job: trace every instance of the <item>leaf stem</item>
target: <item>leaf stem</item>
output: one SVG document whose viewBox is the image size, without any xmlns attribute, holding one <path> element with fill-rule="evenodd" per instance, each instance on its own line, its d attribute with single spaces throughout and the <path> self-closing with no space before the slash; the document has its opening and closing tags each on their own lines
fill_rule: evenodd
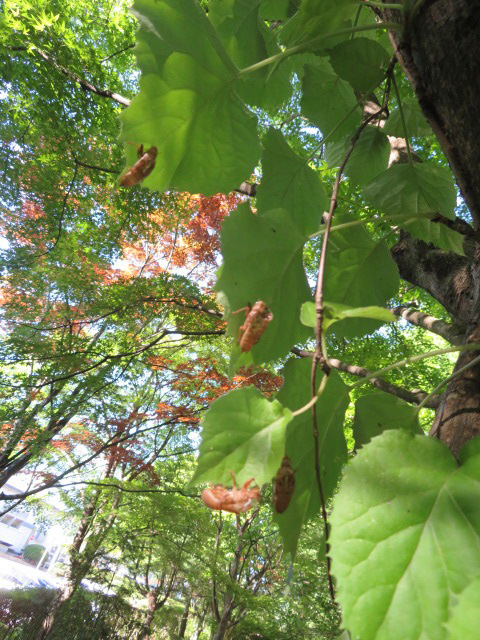
<svg viewBox="0 0 480 640">
<path fill-rule="evenodd" d="M 394 3 L 387 3 L 377 2 L 373 0 L 361 0 L 361 5 L 384 9 L 391 9 L 395 10 L 404 11 L 404 7 L 402 4 Z"/>
<path fill-rule="evenodd" d="M 272 64 L 278 63 L 288 57 L 297 53 L 302 53 L 314 48 L 325 40 L 335 37 L 363 31 L 367 31 L 381 29 L 387 29 L 397 30 L 402 27 L 397 23 L 380 23 L 380 24 L 352 27 L 336 31 L 318 36 L 301 44 L 292 47 L 270 57 L 262 60 L 252 65 L 239 70 L 236 77 L 240 77 L 249 73 L 255 72 Z"/>
</svg>

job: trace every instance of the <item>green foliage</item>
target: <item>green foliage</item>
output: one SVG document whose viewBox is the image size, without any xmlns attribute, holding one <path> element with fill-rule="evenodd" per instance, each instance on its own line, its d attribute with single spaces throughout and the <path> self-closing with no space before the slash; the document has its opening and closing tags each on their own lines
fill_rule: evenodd
<svg viewBox="0 0 480 640">
<path fill-rule="evenodd" d="M 409 432 L 423 434 L 418 424 L 418 414 L 414 407 L 401 399 L 380 392 L 380 393 L 362 395 L 355 403 L 355 416 L 353 424 L 353 433 L 357 450 L 368 443 L 374 437 L 389 429 L 404 429 Z"/>
<path fill-rule="evenodd" d="M 383 239 L 374 240 L 361 222 L 351 226 L 346 226 L 333 231 L 327 256 L 327 269 L 324 288 L 325 299 L 332 303 L 346 304 L 352 307 L 385 306 L 387 302 L 397 291 L 399 282 L 398 270 L 390 255 L 387 244 Z M 353 322 L 349 319 L 335 324 L 333 331 L 337 337 L 352 337 L 372 332 L 379 327 L 379 323 L 368 319 L 358 319 Z M 353 221 L 349 216 L 337 214 L 336 219 L 338 226 Z"/>
<path fill-rule="evenodd" d="M 255 118 L 249 114 L 235 92 L 233 82 L 237 69 L 226 52 L 218 36 L 201 9 L 190 0 L 154 2 L 150 0 L 138 0 L 133 9 L 140 23 L 136 56 L 142 75 L 140 82 L 141 91 L 134 99 L 129 109 L 122 114 L 122 136 L 125 142 L 157 146 L 158 154 L 154 171 L 145 181 L 145 185 L 161 191 L 173 188 L 212 195 L 220 191 L 229 191 L 249 177 L 259 156 L 260 148 L 256 135 Z M 127 164 L 135 163 L 135 150 L 126 145 Z M 231 149 L 235 149 L 235 163 L 227 162 Z"/>
<path fill-rule="evenodd" d="M 355 146 L 347 164 L 345 172 L 349 177 L 353 184 L 358 185 L 364 185 L 373 179 L 377 175 L 386 170 L 390 153 L 390 146 L 383 130 L 377 127 L 367 126 L 362 133 L 358 142 Z M 344 138 L 340 142 L 327 144 L 325 156 L 329 165 L 333 167 L 341 165 L 350 145 L 349 138 Z"/>
<path fill-rule="evenodd" d="M 397 319 L 386 309 L 374 306 L 357 308 L 353 308 L 337 303 L 324 302 L 324 310 L 323 327 L 325 331 L 335 323 L 348 318 L 368 318 L 378 320 L 384 322 L 393 322 Z M 314 303 L 306 303 L 302 304 L 301 315 L 301 322 L 307 326 L 314 328 L 316 327 L 316 308 Z"/>
<path fill-rule="evenodd" d="M 306 237 L 299 232 L 290 214 L 283 209 L 271 210 L 261 215 L 254 215 L 246 204 L 237 208 L 224 223 L 221 236 L 224 261 L 215 288 L 225 296 L 229 310 L 228 319 L 229 333 L 236 338 L 242 318 L 235 312 L 258 300 L 263 300 L 272 311 L 274 317 L 259 342 L 252 350 L 253 362 L 263 362 L 285 356 L 294 344 L 307 339 L 309 331 L 300 323 L 300 306 L 312 296 L 303 265 L 302 252 Z M 239 278 L 240 272 L 245 277 Z"/>
<path fill-rule="evenodd" d="M 435 440 L 409 434 L 403 430 L 386 431 L 364 447 L 350 465 L 340 486 L 332 519 L 332 558 L 346 625 L 354 635 L 366 640 L 433 637 L 440 639 L 448 637 L 444 626 L 455 598 L 480 571 L 480 555 L 479 551 L 480 523 L 476 506 L 478 497 L 480 441 L 475 440 L 467 444 L 461 453 L 460 466 L 445 445 Z M 370 598 L 361 597 L 366 591 Z"/>
<path fill-rule="evenodd" d="M 275 518 L 283 538 L 286 551 L 294 557 L 296 552 L 300 533 L 304 525 L 319 512 L 320 502 L 315 467 L 315 444 L 312 433 L 311 416 L 308 412 L 295 418 L 287 428 L 285 452 L 289 457 L 295 473 L 295 490 L 288 509 L 282 514 L 276 514 Z M 328 378 L 325 388 L 317 403 L 319 439 L 318 453 L 322 487 L 325 499 L 330 499 L 333 495 L 343 466 L 347 460 L 347 450 L 342 425 L 348 404 L 348 389 L 336 373 L 332 372 Z M 310 397 L 311 362 L 307 361 L 290 360 L 283 369 L 284 385 L 277 397 L 282 404 L 295 410 L 306 404 Z"/>
<path fill-rule="evenodd" d="M 387 307 L 419 301 L 422 309 L 448 321 L 448 314 L 426 292 L 401 283 L 391 252 L 401 229 L 441 250 L 429 256 L 464 255 L 463 236 L 442 223 L 459 212 L 453 178 L 435 143 L 415 97 L 398 72 L 392 91 L 392 51 L 384 27 L 369 5 L 352 1 L 136 0 L 133 12 L 139 25 L 133 62 L 134 17 L 106 0 L 84 8 L 71 0 L 5 2 L 3 81 L 8 88 L 0 106 L 4 145 L 0 158 L 3 171 L 2 234 L 9 242 L 1 257 L 3 295 L 0 382 L 2 389 L 2 484 L 17 469 L 61 472 L 91 451 L 103 460 L 84 477 L 98 479 L 98 466 L 109 471 L 86 495 L 93 499 L 88 542 L 69 567 L 112 583 L 119 555 L 130 576 L 113 584 L 120 595 L 112 599 L 80 591 L 63 609 L 52 637 L 95 638 L 136 633 L 143 623 L 149 585 L 166 608 L 156 611 L 154 627 L 174 635 L 185 602 L 192 598 L 195 619 L 212 638 L 219 623 L 210 606 L 212 592 L 221 616 L 232 605 L 228 624 L 232 637 L 331 637 L 339 628 L 338 612 L 328 599 L 323 512 L 331 509 L 333 571 L 346 627 L 361 640 L 474 637 L 479 568 L 478 441 L 467 445 L 458 464 L 442 444 L 421 435 L 433 417 L 394 397 L 353 384 L 353 375 L 376 371 L 376 383 L 433 389 L 446 375 L 454 359 L 439 353 L 420 368 L 386 368 L 438 347 L 441 341 L 397 324 Z M 288 509 L 273 516 L 288 556 L 296 561 L 286 594 L 275 528 L 270 526 L 269 488 L 262 488 L 263 503 L 245 517 L 210 515 L 187 484 L 201 415 L 201 445 L 192 483 L 231 483 L 231 470 L 240 484 L 253 477 L 259 486 L 272 482 L 284 455 L 289 456 L 296 484 Z M 116 116 L 133 99 L 120 116 L 127 166 L 136 162 L 138 145 L 158 147 L 155 168 L 140 188 L 113 190 L 121 165 Z M 261 299 L 274 316 L 250 352 L 241 352 L 238 337 L 248 307 Z M 254 176 L 258 197 L 227 215 L 217 195 L 206 208 L 181 190 L 210 195 L 235 189 Z M 333 218 L 323 283 L 323 340 L 316 344 L 318 309 L 312 301 L 331 194 Z M 389 165 L 389 136 L 415 138 L 415 152 L 406 164 Z M 51 602 L 43 598 L 35 616 L 24 612 L 19 633 L 34 635 Z M 248 383 L 280 372 L 284 383 L 275 398 Z M 214 288 L 223 311 L 212 298 L 212 265 L 219 266 L 216 240 L 222 218 L 221 249 L 223 259 Z M 197 255 L 199 238 L 210 247 L 208 268 L 181 260 Z M 323 352 L 312 383 L 312 358 L 285 359 L 293 348 L 298 356 L 314 348 Z M 64 498 L 79 518 L 86 506 L 74 492 Z M 361 130 L 363 116 L 377 106 L 383 116 Z M 192 243 L 182 233 L 194 222 L 198 225 Z M 337 174 L 354 142 L 342 181 Z M 128 604 L 130 597 L 143 601 L 137 611 Z M 227 350 L 235 380 L 228 380 Z M 123 495 L 112 512 L 112 497 Z M 259 606 L 269 610 L 260 621 Z"/>
<path fill-rule="evenodd" d="M 24 559 L 31 563 L 36 565 L 40 560 L 45 550 L 45 546 L 38 544 L 28 544 L 23 551 L 23 555 Z"/>
<path fill-rule="evenodd" d="M 234 390 L 218 399 L 211 407 L 203 423 L 203 436 L 197 468 L 192 481 L 197 482 L 230 483 L 230 470 L 236 474 L 238 483 L 242 484 L 254 476 L 259 486 L 270 480 L 280 465 L 284 452 L 285 430 L 292 417 L 289 409 L 283 409 L 278 400 L 268 401 L 254 386 L 243 389 Z"/>
<path fill-rule="evenodd" d="M 453 219 L 456 202 L 456 192 L 450 172 L 443 168 L 429 163 L 418 163 L 416 164 L 394 165 L 371 181 L 364 190 L 365 197 L 372 205 L 390 215 L 411 215 L 440 212 L 449 219 Z"/>
<path fill-rule="evenodd" d="M 389 59 L 389 54 L 377 41 L 359 37 L 354 39 L 343 41 L 328 51 L 333 69 L 339 76 L 345 80 L 355 89 L 364 92 L 369 92 L 382 82 Z"/>
<path fill-rule="evenodd" d="M 388 135 L 400 137 L 405 137 L 405 128 L 409 137 L 427 136 L 432 134 L 432 130 L 422 113 L 416 98 L 412 96 L 402 99 L 401 107 L 396 107 L 391 113 L 384 127 L 384 132 Z M 403 122 L 402 119 L 402 111 L 403 113 Z"/>
<path fill-rule="evenodd" d="M 361 111 L 353 90 L 351 86 L 334 72 L 329 62 L 324 58 L 317 58 L 314 63 L 305 65 L 302 87 L 302 113 L 315 125 L 319 127 L 325 138 L 336 141 L 353 132 L 360 123 L 361 119 Z"/>
</svg>

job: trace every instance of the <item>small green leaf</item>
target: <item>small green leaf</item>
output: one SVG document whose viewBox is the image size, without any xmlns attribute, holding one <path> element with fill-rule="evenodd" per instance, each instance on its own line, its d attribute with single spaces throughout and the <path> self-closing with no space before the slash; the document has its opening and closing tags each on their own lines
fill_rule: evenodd
<svg viewBox="0 0 480 640">
<path fill-rule="evenodd" d="M 295 490 L 287 510 L 281 514 L 275 514 L 274 518 L 278 525 L 284 542 L 285 551 L 295 557 L 299 537 L 304 524 L 317 514 L 320 508 L 320 503 L 315 468 L 315 454 L 312 415 L 310 410 L 294 418 L 288 428 L 285 453 L 289 456 L 295 475 Z M 323 392 L 317 403 L 317 423 L 319 434 L 319 452 L 320 472 L 325 500 L 329 500 L 334 494 L 342 468 L 347 460 L 347 449 L 343 431 L 344 416 L 349 403 L 348 389 L 336 372 L 332 371 L 329 376 Z M 299 409 L 310 400 L 310 381 L 312 362 L 306 359 L 288 361 L 283 370 L 284 384 L 277 397 L 280 402 L 292 410 Z M 320 384 L 321 374 L 319 373 L 316 383 Z"/>
<path fill-rule="evenodd" d="M 251 352 L 254 362 L 259 363 L 285 356 L 295 343 L 300 343 L 307 339 L 310 331 L 300 323 L 300 306 L 312 297 L 303 266 L 303 246 L 306 238 L 299 233 L 290 216 L 285 210 L 279 209 L 260 215 L 253 214 L 247 204 L 239 207 L 225 220 L 221 234 L 224 263 L 215 286 L 215 291 L 221 291 L 226 297 L 231 313 L 227 314 L 229 334 L 237 340 L 239 327 L 245 321 L 245 313 L 234 313 L 259 300 L 263 300 L 273 313 L 273 319 Z"/>
<path fill-rule="evenodd" d="M 292 418 L 290 410 L 283 408 L 278 400 L 268 401 L 254 386 L 231 391 L 221 397 L 212 404 L 202 423 L 202 441 L 200 446 L 197 467 L 191 482 L 195 484 L 206 482 L 231 484 L 230 470 L 236 474 L 238 483 L 242 484 L 253 476 L 259 486 L 271 480 L 279 467 L 284 454 L 285 442 L 285 428 Z"/>
<path fill-rule="evenodd" d="M 260 155 L 260 148 L 256 128 L 256 118 L 249 112 L 237 96 L 234 85 L 237 69 L 229 57 L 204 11 L 192 0 L 136 0 L 133 10 L 140 23 L 135 52 L 141 72 L 140 91 L 120 117 L 122 121 L 122 139 L 126 142 L 125 149 L 128 166 L 133 165 L 137 158 L 135 145 L 156 146 L 158 150 L 154 171 L 144 181 L 144 186 L 162 191 L 173 188 L 210 195 L 220 192 L 229 192 L 250 176 Z"/>
<path fill-rule="evenodd" d="M 320 129 L 324 137 L 329 136 L 329 140 L 336 141 L 354 131 L 361 121 L 361 111 L 352 88 L 346 81 L 341 79 L 334 71 L 326 58 L 318 58 L 315 64 L 309 64 L 305 65 L 302 87 L 302 94 L 301 103 L 302 113 L 315 125 Z"/>
<path fill-rule="evenodd" d="M 339 303 L 354 308 L 370 306 L 385 306 L 388 300 L 397 293 L 399 282 L 398 269 L 391 256 L 387 245 L 384 240 L 374 241 L 369 235 L 362 223 L 353 226 L 332 231 L 327 254 L 324 288 L 324 297 L 331 303 Z M 337 337 L 354 337 L 375 331 L 380 325 L 377 321 L 360 318 L 336 323 L 332 330 Z M 334 224 L 340 224 L 352 221 L 349 216 L 336 214 Z"/>
<path fill-rule="evenodd" d="M 463 247 L 463 243 L 465 239 L 463 235 L 449 228 L 445 225 L 427 218 L 422 218 L 418 219 L 411 219 L 404 222 L 398 222 L 399 226 L 407 230 L 413 236 L 428 243 L 432 243 L 445 251 L 450 251 L 462 256 L 465 255 Z"/>
<path fill-rule="evenodd" d="M 318 174 L 308 166 L 308 161 L 296 155 L 289 146 L 280 132 L 270 128 L 264 142 L 265 149 L 262 161 L 263 176 L 257 195 L 257 204 L 259 216 L 266 211 L 277 208 L 285 208 L 290 214 L 300 232 L 307 236 L 317 231 L 320 225 L 322 216 L 328 205 L 328 199 Z"/>
<path fill-rule="evenodd" d="M 465 640 L 468 638 L 473 638 L 477 632 L 478 628 L 479 614 L 480 590 L 480 578 L 477 578 L 454 599 L 450 617 L 446 625 L 448 630 L 447 640 Z"/>
<path fill-rule="evenodd" d="M 371 91 L 385 78 L 385 70 L 389 61 L 389 54 L 377 41 L 362 37 L 351 39 L 343 41 L 328 51 L 333 69 L 340 77 L 349 82 L 353 88 L 363 92 Z"/>
<path fill-rule="evenodd" d="M 332 571 L 337 580 L 337 595 L 342 608 L 345 626 L 351 631 L 353 637 L 368 640 L 445 640 L 449 604 L 480 572 L 480 438 L 470 441 L 460 453 L 460 466 L 446 446 L 438 440 L 421 436 L 415 436 L 403 430 L 386 431 L 360 450 L 348 467 L 336 498 L 331 521 L 332 528 L 331 543 Z"/>
<path fill-rule="evenodd" d="M 407 133 L 409 137 L 427 136 L 433 134 L 432 130 L 422 113 L 416 97 L 406 97 L 401 101 Z M 398 137 L 405 137 L 405 132 L 401 117 L 400 109 L 398 107 L 391 112 L 385 124 L 384 131 L 387 135 Z"/>
<path fill-rule="evenodd" d="M 414 433 L 423 434 L 418 423 L 418 413 L 414 407 L 403 400 L 382 392 L 376 392 L 364 395 L 357 399 L 355 406 L 355 414 L 353 426 L 353 432 L 357 449 L 366 444 L 374 437 L 386 430 L 393 429 L 402 429 Z"/>
<path fill-rule="evenodd" d="M 366 184 L 376 176 L 387 169 L 390 152 L 390 147 L 388 139 L 380 128 L 371 126 L 367 126 L 362 133 L 355 146 L 345 168 L 345 173 L 354 185 L 362 185 Z M 342 164 L 351 143 L 350 138 L 347 137 L 336 143 L 331 143 L 326 145 L 325 159 L 329 165 L 338 167 Z"/>
<path fill-rule="evenodd" d="M 374 319 L 383 322 L 395 322 L 397 319 L 391 312 L 384 308 L 376 306 L 354 308 L 338 303 L 324 302 L 323 325 L 324 330 L 327 330 L 330 326 L 339 321 L 349 318 L 365 318 Z M 316 307 L 314 302 L 305 302 L 301 308 L 301 320 L 304 325 L 315 328 L 316 326 Z"/>
<path fill-rule="evenodd" d="M 395 164 L 383 173 L 374 178 L 364 189 L 364 196 L 374 207 L 390 215 L 413 215 L 427 213 L 441 213 L 449 219 L 454 219 L 454 209 L 456 205 L 456 191 L 451 173 L 446 169 L 430 163 Z"/>
</svg>

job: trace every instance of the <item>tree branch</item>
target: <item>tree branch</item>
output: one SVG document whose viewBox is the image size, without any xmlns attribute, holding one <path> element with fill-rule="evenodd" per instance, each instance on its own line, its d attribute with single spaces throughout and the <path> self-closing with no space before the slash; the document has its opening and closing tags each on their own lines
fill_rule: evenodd
<svg viewBox="0 0 480 640">
<path fill-rule="evenodd" d="M 419 390 L 415 390 L 411 391 L 388 382 L 379 378 L 373 378 L 369 380 L 372 385 L 380 390 L 400 398 L 412 404 L 420 404 L 428 395 L 425 391 Z M 370 371 L 362 367 L 345 363 L 335 358 L 328 358 L 328 364 L 330 367 L 358 377 L 366 377 L 372 373 Z M 437 409 L 440 405 L 441 395 L 431 397 L 425 405 L 426 408 Z M 298 349 L 294 347 L 291 352 L 301 357 L 313 357 L 314 352 Z"/>
<path fill-rule="evenodd" d="M 62 74 L 80 86 L 83 90 L 91 92 L 97 95 L 111 99 L 121 105 L 127 107 L 130 105 L 130 100 L 122 96 L 107 89 L 100 89 L 89 82 L 81 78 L 74 72 L 69 70 L 60 64 L 48 54 L 40 49 L 36 48 L 33 51 L 39 56 L 50 64 Z M 28 47 L 24 46 L 9 47 L 11 51 L 26 51 Z"/>
<path fill-rule="evenodd" d="M 442 337 L 451 344 L 456 345 L 463 344 L 464 338 L 464 334 L 457 329 L 455 325 L 436 318 L 426 313 L 415 310 L 407 306 L 400 305 L 390 310 L 395 316 L 403 318 L 412 324 L 425 329 Z"/>
</svg>

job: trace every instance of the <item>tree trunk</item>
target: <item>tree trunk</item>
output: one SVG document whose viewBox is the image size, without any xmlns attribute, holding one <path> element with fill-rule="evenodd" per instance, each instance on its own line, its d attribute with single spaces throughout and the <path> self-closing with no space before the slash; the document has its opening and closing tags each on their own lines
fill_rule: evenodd
<svg viewBox="0 0 480 640">
<path fill-rule="evenodd" d="M 121 499 L 121 494 L 117 493 L 113 500 L 108 518 L 97 524 L 95 532 L 91 534 L 86 547 L 82 553 L 80 550 L 91 528 L 91 522 L 103 490 L 98 490 L 93 495 L 84 509 L 81 521 L 70 550 L 70 566 L 66 584 L 60 591 L 59 595 L 54 600 L 38 634 L 36 640 L 45 640 L 51 632 L 63 607 L 70 600 L 89 571 L 97 551 L 115 520 L 116 516 L 116 511 Z"/>
<path fill-rule="evenodd" d="M 231 618 L 235 604 L 232 596 L 227 596 L 222 612 L 222 614 L 217 628 L 212 635 L 211 640 L 224 640 Z"/>
<path fill-rule="evenodd" d="M 138 636 L 138 640 L 149 640 L 150 638 L 151 628 L 157 607 L 157 602 L 158 592 L 153 589 L 148 592 L 146 597 L 148 605 L 147 608 L 147 613 L 141 630 Z"/>
<path fill-rule="evenodd" d="M 185 636 L 186 629 L 188 620 L 191 601 L 191 595 L 189 594 L 186 599 L 185 605 L 180 623 L 178 635 L 178 640 L 183 640 Z"/>
<path fill-rule="evenodd" d="M 480 238 L 477 231 L 480 227 L 480 124 L 477 111 L 478 97 L 480 93 L 480 75 L 477 68 L 480 49 L 478 26 L 480 19 L 480 3 L 469 0 L 433 0 L 418 3 L 419 8 L 406 18 L 404 33 L 390 33 L 399 60 L 410 80 L 424 113 L 439 141 L 452 169 L 463 197 L 470 210 L 475 228 L 470 235 L 466 259 L 447 253 L 415 240 L 404 234 L 392 252 L 403 278 L 425 289 L 443 305 L 464 333 L 464 342 L 480 342 Z M 464 371 L 449 384 L 437 413 L 431 433 L 444 442 L 456 456 L 467 441 L 480 434 L 480 365 L 476 364 Z M 467 352 L 460 355 L 454 371 L 459 371 L 478 357 L 479 352 Z M 399 20 L 400 12 L 393 10 L 384 10 L 381 15 L 388 20 Z"/>
</svg>

